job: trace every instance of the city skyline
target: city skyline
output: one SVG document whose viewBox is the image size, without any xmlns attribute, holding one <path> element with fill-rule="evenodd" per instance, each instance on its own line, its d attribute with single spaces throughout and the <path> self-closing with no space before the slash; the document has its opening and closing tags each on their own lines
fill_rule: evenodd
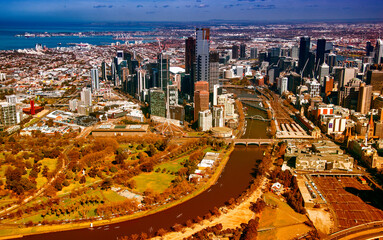
<svg viewBox="0 0 383 240">
<path fill-rule="evenodd" d="M 383 1 L 370 1 L 368 4 L 360 0 L 354 1 L 337 0 L 333 1 L 297 0 L 290 0 L 286 1 L 278 0 L 241 0 L 231 1 L 225 0 L 221 1 L 207 0 L 185 0 L 181 1 L 165 0 L 146 0 L 138 2 L 134 1 L 111 0 L 105 1 L 92 1 L 84 0 L 80 1 L 68 0 L 51 1 L 43 0 L 36 1 L 26 0 L 17 0 L 10 2 L 3 1 L 0 20 L 8 22 L 21 22 L 25 21 L 42 22 L 103 22 L 138 21 L 205 21 L 214 19 L 227 20 L 263 21 L 292 20 L 305 20 L 378 19 L 383 17 Z"/>
</svg>

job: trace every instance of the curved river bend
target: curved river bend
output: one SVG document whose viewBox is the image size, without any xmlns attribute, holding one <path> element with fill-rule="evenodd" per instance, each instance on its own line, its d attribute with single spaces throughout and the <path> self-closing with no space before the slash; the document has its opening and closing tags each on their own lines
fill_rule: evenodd
<svg viewBox="0 0 383 240">
<path fill-rule="evenodd" d="M 251 147 L 237 146 L 232 153 L 228 162 L 217 183 L 201 194 L 181 204 L 160 212 L 140 218 L 123 222 L 100 227 L 96 227 L 92 230 L 86 229 L 73 230 L 35 235 L 26 236 L 21 239 L 32 239 L 41 240 L 45 239 L 60 240 L 90 239 L 94 240 L 98 239 L 102 240 L 111 239 L 136 233 L 147 232 L 155 232 L 161 228 L 169 228 L 177 223 L 184 223 L 189 219 L 193 219 L 197 216 L 202 216 L 215 207 L 222 207 L 226 201 L 233 197 L 237 197 L 248 187 L 252 177 L 256 161 L 262 158 L 263 151 L 257 147 Z"/>
</svg>

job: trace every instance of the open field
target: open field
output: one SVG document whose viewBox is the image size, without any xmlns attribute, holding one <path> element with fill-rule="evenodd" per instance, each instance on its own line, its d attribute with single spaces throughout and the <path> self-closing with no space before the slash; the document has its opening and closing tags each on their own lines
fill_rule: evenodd
<svg viewBox="0 0 383 240">
<path fill-rule="evenodd" d="M 308 220 L 306 216 L 295 212 L 288 204 L 280 200 L 279 197 L 272 193 L 265 193 L 263 197 L 268 206 L 264 209 L 260 218 L 260 224 L 258 229 L 259 233 L 258 239 L 262 240 L 287 239 L 292 239 L 298 236 L 302 236 L 303 235 L 312 229 L 303 223 Z M 294 228 L 294 231 L 291 231 L 291 228 Z M 276 206 L 275 208 L 272 206 Z"/>
<path fill-rule="evenodd" d="M 314 180 L 323 194 L 326 200 L 334 211 L 336 215 L 335 230 L 340 230 L 365 223 L 366 223 L 383 219 L 383 211 L 380 210 L 366 203 L 360 198 L 349 192 L 344 188 L 352 188 L 361 191 L 373 191 L 368 185 L 363 185 L 354 178 L 350 177 L 313 177 Z"/>
<path fill-rule="evenodd" d="M 161 173 L 152 172 L 148 173 L 143 173 L 135 177 L 132 179 L 136 182 L 136 186 L 135 190 L 142 193 L 148 189 L 150 189 L 154 191 L 155 192 L 160 193 L 162 192 L 170 186 L 171 182 L 175 177 L 176 176 L 165 173 Z"/>
</svg>

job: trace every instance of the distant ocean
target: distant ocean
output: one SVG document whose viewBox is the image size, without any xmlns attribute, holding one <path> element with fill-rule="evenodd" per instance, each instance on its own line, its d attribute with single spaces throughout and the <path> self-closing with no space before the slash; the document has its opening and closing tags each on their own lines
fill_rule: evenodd
<svg viewBox="0 0 383 240">
<path fill-rule="evenodd" d="M 24 35 L 26 32 L 31 33 L 64 33 L 89 32 L 126 31 L 152 31 L 154 27 L 147 25 L 135 25 L 133 24 L 121 26 L 105 25 L 76 25 L 72 24 L 64 25 L 63 24 L 57 25 L 45 25 L 43 26 L 23 24 L 4 24 L 0 24 L 0 50 L 10 50 L 17 49 L 34 48 L 37 43 L 47 46 L 49 48 L 54 48 L 59 46 L 64 47 L 68 47 L 67 43 L 88 43 L 94 45 L 106 45 L 117 42 L 122 42 L 124 41 L 113 40 L 113 36 L 95 36 L 85 37 L 71 36 L 49 37 L 35 37 L 27 38 L 23 36 L 21 37 L 14 37 L 17 35 Z"/>
</svg>

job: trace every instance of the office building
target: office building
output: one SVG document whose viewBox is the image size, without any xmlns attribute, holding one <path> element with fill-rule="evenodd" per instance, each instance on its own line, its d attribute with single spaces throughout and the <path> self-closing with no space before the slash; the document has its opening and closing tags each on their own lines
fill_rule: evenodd
<svg viewBox="0 0 383 240">
<path fill-rule="evenodd" d="M 165 91 L 164 91 L 160 88 L 151 88 L 149 92 L 150 110 L 150 114 L 154 116 L 164 117 L 165 119 L 166 115 L 166 102 Z"/>
<path fill-rule="evenodd" d="M 254 47 L 250 49 L 250 58 L 252 59 L 256 59 L 258 54 L 257 53 L 257 48 Z"/>
<path fill-rule="evenodd" d="M 219 93 L 220 88 L 221 87 L 217 84 L 218 85 L 214 85 L 213 88 L 213 106 L 217 105 L 217 101 Z M 222 91 L 222 90 L 220 91 L 221 93 Z"/>
<path fill-rule="evenodd" d="M 343 107 L 355 110 L 357 110 L 359 91 L 360 84 L 362 83 L 360 79 L 355 78 L 351 80 L 350 80 L 344 88 L 340 91 L 339 90 L 338 105 L 339 105 Z"/>
<path fill-rule="evenodd" d="M 173 119 L 178 120 L 182 122 L 185 120 L 185 108 L 181 105 L 176 105 L 172 106 L 169 106 L 169 109 L 170 119 Z"/>
<path fill-rule="evenodd" d="M 239 49 L 238 45 L 233 45 L 232 48 L 232 59 L 238 59 L 239 56 L 238 51 L 239 53 Z"/>
<path fill-rule="evenodd" d="M 220 105 L 221 106 L 213 106 L 212 113 L 212 126 L 215 127 L 224 127 L 224 106 Z"/>
<path fill-rule="evenodd" d="M 374 61 L 376 64 L 380 64 L 383 63 L 383 43 L 382 39 L 377 39 L 377 42 L 375 48 L 375 56 Z"/>
<path fill-rule="evenodd" d="M 205 111 L 200 111 L 198 115 L 199 116 L 198 121 L 198 125 L 202 132 L 203 131 L 207 131 L 211 129 L 212 127 L 212 114 L 210 110 L 203 110 Z"/>
<path fill-rule="evenodd" d="M 210 69 L 209 88 L 209 92 L 212 93 L 213 91 L 214 85 L 218 84 L 219 82 L 219 56 L 218 52 L 211 52 L 210 55 Z"/>
<path fill-rule="evenodd" d="M 168 88 L 168 106 L 171 106 L 178 105 L 178 89 L 176 85 L 169 85 Z"/>
<path fill-rule="evenodd" d="M 329 66 L 330 70 L 330 72 L 333 72 L 333 67 L 337 66 L 336 54 L 332 53 L 330 53 L 327 57 L 327 65 Z"/>
<path fill-rule="evenodd" d="M 17 124 L 19 121 L 17 116 L 16 107 L 16 106 L 17 105 L 4 102 L 2 103 L 0 103 L 0 124 L 4 127 L 12 126 Z"/>
<path fill-rule="evenodd" d="M 368 70 L 367 73 L 366 83 L 372 86 L 373 87 L 373 91 L 379 91 L 381 94 L 383 90 L 383 71 L 375 70 Z"/>
<path fill-rule="evenodd" d="M 117 61 L 117 65 L 119 65 L 124 59 L 124 51 L 122 50 L 117 50 L 117 56 L 116 54 Z"/>
<path fill-rule="evenodd" d="M 370 41 L 367 41 L 366 46 L 366 56 L 370 56 L 370 54 L 374 51 L 374 47 L 372 45 Z"/>
<path fill-rule="evenodd" d="M 166 91 L 169 83 L 169 60 L 167 55 L 166 57 L 163 53 L 159 53 L 157 59 L 157 67 L 158 71 L 159 87 L 164 91 Z"/>
<path fill-rule="evenodd" d="M 323 85 L 324 87 L 324 81 L 325 77 L 330 75 L 329 68 L 329 66 L 325 63 L 323 62 L 321 66 L 319 68 L 319 81 L 322 87 Z"/>
<path fill-rule="evenodd" d="M 196 31 L 196 62 L 197 66 L 196 71 L 196 81 L 205 81 L 209 82 L 209 72 L 210 74 L 209 67 L 210 67 L 209 62 L 209 57 L 210 35 L 210 29 L 208 28 L 203 28 L 201 29 L 197 28 Z"/>
<path fill-rule="evenodd" d="M 372 91 L 372 86 L 368 85 L 367 86 L 364 82 L 360 85 L 359 92 L 357 108 L 357 111 L 363 114 L 367 114 L 370 109 L 371 105 Z"/>
<path fill-rule="evenodd" d="M 288 91 L 288 78 L 286 77 L 282 77 L 281 80 L 280 94 L 282 94 L 287 91 Z"/>
<path fill-rule="evenodd" d="M 297 46 L 292 46 L 290 50 L 290 55 L 293 60 L 298 60 L 299 58 L 299 47 Z"/>
<path fill-rule="evenodd" d="M 196 40 L 192 37 L 188 37 L 185 41 L 185 73 L 187 74 L 191 74 L 192 68 L 196 60 Z"/>
<path fill-rule="evenodd" d="M 83 89 L 80 95 L 81 95 L 81 99 L 82 105 L 88 106 L 92 106 L 92 94 L 91 89 L 87 88 L 83 88 Z"/>
<path fill-rule="evenodd" d="M 246 59 L 246 44 L 242 43 L 240 46 L 240 58 L 242 59 Z"/>
<path fill-rule="evenodd" d="M 298 68 L 298 72 L 301 73 L 303 71 L 309 60 L 310 41 L 310 37 L 301 37 L 300 40 L 299 55 Z M 305 76 L 307 75 L 302 75 Z"/>
<path fill-rule="evenodd" d="M 93 68 L 92 70 L 91 68 L 91 87 L 92 93 L 96 92 L 100 89 L 99 80 L 98 70 L 97 68 Z"/>
<path fill-rule="evenodd" d="M 207 91 L 202 90 L 202 91 L 197 90 L 194 94 L 194 120 L 197 121 L 199 115 L 198 115 L 200 111 L 204 111 L 209 109 L 209 92 Z"/>
<path fill-rule="evenodd" d="M 326 40 L 324 39 L 318 39 L 317 41 L 316 58 L 316 65 L 315 63 L 316 71 L 320 70 L 319 69 L 319 65 L 320 67 L 324 62 L 325 53 L 326 49 Z"/>
<path fill-rule="evenodd" d="M 106 81 L 107 79 L 107 64 L 103 61 L 101 65 L 102 77 L 102 81 Z"/>
</svg>

